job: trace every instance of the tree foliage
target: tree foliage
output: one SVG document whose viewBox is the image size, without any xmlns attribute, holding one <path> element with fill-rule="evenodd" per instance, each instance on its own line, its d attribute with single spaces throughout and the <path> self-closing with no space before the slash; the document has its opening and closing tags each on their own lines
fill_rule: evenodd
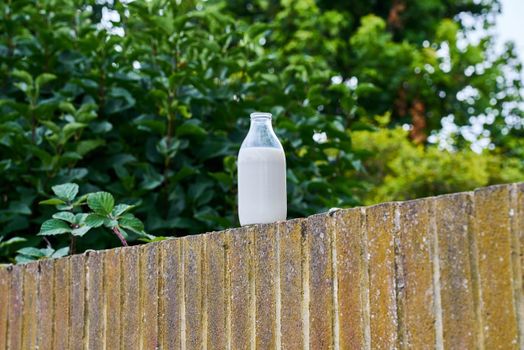
<svg viewBox="0 0 524 350">
<path fill-rule="evenodd" d="M 52 236 L 46 243 L 36 234 L 43 223 L 54 215 L 51 207 L 37 205 L 43 200 L 52 205 L 68 205 L 69 198 L 93 192 L 108 192 L 127 205 L 136 206 L 136 215 L 144 220 L 146 233 L 156 235 L 182 235 L 236 226 L 236 154 L 249 125 L 248 115 L 255 110 L 273 112 L 275 129 L 287 153 L 289 217 L 303 216 L 331 208 L 362 204 L 361 189 L 372 183 L 363 177 L 363 160 L 372 167 L 370 157 L 382 158 L 383 147 L 353 147 L 351 137 L 353 130 L 376 130 L 376 116 L 391 116 L 380 127 L 392 128 L 402 124 L 412 125 L 411 140 L 424 146 L 429 136 L 439 141 L 443 115 L 459 125 L 447 141 L 458 151 L 488 137 L 498 153 L 518 158 L 522 153 L 520 120 L 520 66 L 510 45 L 501 55 L 494 54 L 492 38 L 488 36 L 476 43 L 461 39 L 471 30 L 460 19 L 464 14 L 489 27 L 498 5 L 496 1 L 445 0 L 415 1 L 363 1 L 341 2 L 304 0 L 290 1 L 178 1 L 11 0 L 0 2 L 0 258 L 9 261 L 20 247 L 49 250 L 24 252 L 27 257 L 51 256 L 68 245 L 67 235 Z M 77 237 L 77 250 L 105 248 L 119 243 L 112 233 L 101 231 Z M 77 183 L 80 190 L 50 198 L 54 187 L 66 183 Z M 97 226 L 102 219 L 91 216 L 90 223 Z M 471 121 L 483 124 L 479 134 Z M 425 190 L 413 189 L 416 195 L 426 195 Z"/>
</svg>

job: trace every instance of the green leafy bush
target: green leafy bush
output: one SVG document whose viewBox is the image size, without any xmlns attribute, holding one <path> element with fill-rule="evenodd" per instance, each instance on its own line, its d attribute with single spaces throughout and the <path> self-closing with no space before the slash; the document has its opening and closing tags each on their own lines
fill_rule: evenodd
<svg viewBox="0 0 524 350">
<path fill-rule="evenodd" d="M 381 129 L 375 132 L 363 131 L 352 132 L 352 137 L 355 149 L 361 149 L 369 154 L 369 158 L 363 162 L 367 173 L 357 176 L 366 183 L 363 191 L 358 191 L 364 204 L 373 204 L 389 201 L 405 200 L 441 194 L 472 190 L 479 187 L 495 184 L 522 181 L 524 177 L 524 165 L 519 158 L 505 158 L 493 152 L 485 151 L 481 155 L 469 150 L 460 150 L 453 152 L 442 150 L 435 146 L 424 147 L 420 145 L 414 145 L 408 138 L 408 132 L 399 127 L 395 129 Z M 380 154 L 381 158 L 377 159 L 374 154 Z"/>
<path fill-rule="evenodd" d="M 288 166 L 289 216 L 302 216 L 332 207 L 354 204 L 351 189 L 356 185 L 341 178 L 336 174 L 359 165 L 345 130 L 350 122 L 331 108 L 319 109 L 318 105 L 327 99 L 335 101 L 350 90 L 330 83 L 331 71 L 323 58 L 265 50 L 262 39 L 277 26 L 261 23 L 249 26 L 227 14 L 220 5 L 186 2 L 148 2 L 116 3 L 112 6 L 74 1 L 21 1 L 0 3 L 0 240 L 0 258 L 10 260 L 20 247 L 41 247 L 47 245 L 40 236 L 34 236 L 41 224 L 54 214 L 49 208 L 36 205 L 58 184 L 75 182 L 86 192 L 107 191 L 124 202 L 137 204 L 136 215 L 143 218 L 147 233 L 158 235 L 182 235 L 237 226 L 236 203 L 236 154 L 249 125 L 249 113 L 256 110 L 273 112 L 276 131 L 286 148 Z M 78 237 L 77 251 L 102 248 L 118 244 L 111 233 Z M 99 21 L 102 11 L 118 11 L 120 20 L 101 29 Z M 323 144 L 312 139 L 316 131 L 324 131 L 330 136 Z M 58 248 L 67 244 L 66 237 L 52 236 L 49 241 Z"/>
<path fill-rule="evenodd" d="M 459 40 L 472 30 L 459 16 L 471 16 L 488 28 L 499 2 L 446 1 L 342 2 L 304 0 L 290 1 L 153 0 L 149 1 L 11 0 L 0 2 L 0 261 L 12 261 L 21 247 L 29 258 L 65 254 L 71 233 L 45 237 L 36 235 L 42 224 L 56 214 L 50 206 L 38 206 L 38 202 L 51 196 L 53 186 L 68 183 L 80 184 L 80 195 L 106 191 L 122 202 L 136 205 L 135 215 L 144 220 L 144 230 L 153 235 L 183 235 L 237 226 L 235 156 L 249 125 L 248 114 L 256 110 L 273 112 L 275 129 L 286 151 L 288 170 L 288 205 L 290 217 L 302 216 L 333 208 L 361 204 L 360 189 L 368 183 L 369 176 L 362 176 L 364 155 L 369 166 L 368 174 L 374 175 L 374 164 L 386 160 L 387 148 L 352 147 L 351 130 L 371 130 L 376 115 L 391 115 L 385 129 L 404 124 L 414 124 L 410 138 L 424 145 L 426 136 L 439 134 L 442 116 L 452 116 L 459 127 L 470 127 L 472 116 L 481 120 L 499 155 L 512 157 L 513 163 L 501 179 L 518 178 L 523 128 L 518 128 L 521 80 L 521 65 L 510 45 L 499 56 L 489 35 L 477 42 Z M 376 198 L 412 197 L 434 191 L 424 183 L 414 187 L 400 181 L 392 184 L 378 174 L 369 193 L 379 193 Z M 96 233 L 76 238 L 76 252 L 120 245 L 113 231 L 96 228 Z M 457 157 L 475 141 L 458 132 L 453 137 Z M 485 181 L 482 173 L 469 179 L 457 179 L 454 189 L 461 190 Z M 431 146 L 422 155 L 435 155 L 434 166 L 443 165 Z M 465 164 L 475 165 L 465 154 Z"/>
<path fill-rule="evenodd" d="M 77 198 L 79 186 L 73 182 L 51 187 L 56 197 L 41 201 L 40 204 L 55 206 L 58 212 L 54 213 L 51 218 L 43 222 L 40 228 L 39 236 L 47 236 L 68 235 L 70 240 L 69 246 L 54 250 L 46 239 L 47 247 L 38 249 L 33 247 L 27 247 L 17 250 L 18 255 L 14 259 L 19 263 L 32 261 L 42 258 L 54 258 L 64 256 L 70 253 L 75 253 L 75 240 L 100 227 L 106 227 L 113 232 L 124 246 L 128 245 L 127 240 L 141 238 L 146 242 L 156 238 L 145 233 L 143 223 L 130 212 L 135 206 L 126 204 L 115 204 L 113 196 L 109 193 L 102 191 L 83 195 Z M 91 211 L 85 212 L 82 208 L 87 206 Z"/>
</svg>

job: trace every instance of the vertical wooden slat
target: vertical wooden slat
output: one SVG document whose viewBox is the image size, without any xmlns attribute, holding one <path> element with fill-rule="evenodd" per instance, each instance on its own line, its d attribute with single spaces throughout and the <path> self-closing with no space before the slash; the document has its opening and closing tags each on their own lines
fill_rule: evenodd
<svg viewBox="0 0 524 350">
<path fill-rule="evenodd" d="M 516 202 L 514 210 L 514 214 L 517 218 L 515 227 L 517 236 L 519 240 L 520 246 L 520 252 L 521 274 L 522 272 L 521 279 L 523 284 L 524 282 L 524 183 L 519 183 L 515 185 L 516 189 Z M 521 287 L 524 294 L 524 284 Z M 520 335 L 524 338 L 524 334 Z"/>
<path fill-rule="evenodd" d="M 369 293 L 371 349 L 389 349 L 396 348 L 398 339 L 397 329 L 398 325 L 396 297 L 395 264 L 395 226 L 394 222 L 395 204 L 388 203 L 366 208 L 366 228 L 368 240 L 367 244 L 369 271 Z"/>
<path fill-rule="evenodd" d="M 185 313 L 186 335 L 186 349 L 201 349 L 203 340 L 203 300 L 204 286 L 202 283 L 202 268 L 204 257 L 204 241 L 202 236 L 190 236 L 183 239 L 184 259 L 184 274 L 185 288 L 184 293 Z"/>
<path fill-rule="evenodd" d="M 36 336 L 38 320 L 37 317 L 38 283 L 38 262 L 30 263 L 24 266 L 24 270 L 23 285 L 24 283 L 23 309 L 22 316 L 23 320 L 22 349 L 34 349 L 36 346 Z"/>
<path fill-rule="evenodd" d="M 513 276 L 513 288 L 514 302 L 518 328 L 518 342 L 520 350 L 524 348 L 524 299 L 523 278 L 522 276 L 524 267 L 522 263 L 524 252 L 521 245 L 524 233 L 524 212 L 521 210 L 524 205 L 524 184 L 515 184 L 510 186 L 510 208 L 509 212 L 510 222 L 512 254 L 511 257 Z"/>
<path fill-rule="evenodd" d="M 305 220 L 300 219 L 296 220 L 287 221 L 280 233 L 280 274 L 281 306 L 281 349 L 303 349 L 303 344 L 302 329 L 303 325 L 302 318 L 302 277 L 301 260 L 302 258 L 301 249 L 302 227 Z"/>
<path fill-rule="evenodd" d="M 207 319 L 208 330 L 207 349 L 226 349 L 227 345 L 227 294 L 228 290 L 226 274 L 227 262 L 226 256 L 228 249 L 225 248 L 227 243 L 225 234 L 211 234 L 206 237 L 206 248 L 207 254 L 206 265 L 207 305 L 208 321 Z"/>
<path fill-rule="evenodd" d="M 69 268 L 71 276 L 70 293 L 70 320 L 69 345 L 71 349 L 79 350 L 84 348 L 85 328 L 85 312 L 86 298 L 85 294 L 86 278 L 86 255 L 75 255 L 70 257 L 69 262 Z"/>
<path fill-rule="evenodd" d="M 8 335 L 8 349 L 21 349 L 22 339 L 22 321 L 23 299 L 23 265 L 15 265 L 11 267 L 10 276 L 9 301 L 8 320 L 9 324 Z"/>
<path fill-rule="evenodd" d="M 139 273 L 139 247 L 128 247 L 121 250 L 122 257 L 121 264 L 122 284 L 122 309 L 125 314 L 121 315 L 122 332 L 121 347 L 124 349 L 135 349 L 140 347 L 140 330 L 141 326 L 139 296 L 140 296 Z"/>
<path fill-rule="evenodd" d="M 231 293 L 231 349 L 248 349 L 253 346 L 252 342 L 254 324 L 253 323 L 253 317 L 256 312 L 253 307 L 252 299 L 251 288 L 254 277 L 254 269 L 252 256 L 253 244 L 253 228 L 252 227 L 235 230 L 230 231 L 231 253 L 230 263 Z"/>
<path fill-rule="evenodd" d="M 141 298 L 142 331 L 141 335 L 142 349 L 157 349 L 160 344 L 158 333 L 158 286 L 159 264 L 159 254 L 158 243 L 145 245 L 141 247 L 141 252 L 140 257 L 141 261 L 140 265 L 141 269 L 140 273 L 142 280 L 140 300 Z"/>
<path fill-rule="evenodd" d="M 87 347 L 90 349 L 102 349 L 104 342 L 104 333 L 105 329 L 104 324 L 103 301 L 104 290 L 103 285 L 103 253 L 97 252 L 90 252 L 87 258 L 86 285 L 87 311 Z"/>
<path fill-rule="evenodd" d="M 276 347 L 277 334 L 276 309 L 277 298 L 276 295 L 276 280 L 278 277 L 276 269 L 276 248 L 277 224 L 258 226 L 254 235 L 255 241 L 254 259 L 255 271 L 255 276 L 256 318 L 255 322 L 256 326 L 256 349 L 272 349 Z"/>
<path fill-rule="evenodd" d="M 122 248 L 105 251 L 104 259 L 104 298 L 105 332 L 105 343 L 107 349 L 120 349 L 122 336 L 121 331 L 121 323 L 122 315 L 121 313 L 126 311 L 121 309 L 122 294 L 121 283 L 121 256 Z"/>
<path fill-rule="evenodd" d="M 69 272 L 69 263 L 68 258 L 53 259 L 55 273 L 54 296 L 54 322 L 53 349 L 69 349 L 68 339 L 69 340 L 68 332 L 69 334 L 69 287 L 70 283 Z"/>
<path fill-rule="evenodd" d="M 51 259 L 46 259 L 39 262 L 39 268 L 40 270 L 38 284 L 39 282 L 39 295 L 37 303 L 37 316 L 38 320 L 37 333 L 37 343 L 39 349 L 52 349 L 53 337 L 54 313 L 54 261 Z"/>
<path fill-rule="evenodd" d="M 327 229 L 328 216 L 324 214 L 308 217 L 306 227 L 309 244 L 307 253 L 309 254 L 309 285 L 310 301 L 309 305 L 310 313 L 310 349 L 331 349 L 333 346 L 333 279 L 331 238 Z"/>
<path fill-rule="evenodd" d="M 160 332 L 162 341 L 162 349 L 181 349 L 181 304 L 183 296 L 183 292 L 181 288 L 181 264 L 180 239 L 173 239 L 165 242 L 161 245 L 161 274 L 160 291 L 159 295 L 161 308 Z"/>
<path fill-rule="evenodd" d="M 12 267 L 2 266 L 0 269 L 0 349 L 7 349 L 8 325 L 8 311 L 9 299 L 10 277 L 9 269 Z"/>
<path fill-rule="evenodd" d="M 338 313 L 339 323 L 340 345 L 340 349 L 361 349 L 365 348 L 364 332 L 365 323 L 364 316 L 363 288 L 368 288 L 368 285 L 363 286 L 362 284 L 364 268 L 363 263 L 361 213 L 360 209 L 339 211 L 334 214 L 335 226 L 335 236 L 337 273 L 338 283 Z"/>
<path fill-rule="evenodd" d="M 468 194 L 459 194 L 439 197 L 435 199 L 435 208 L 434 213 L 435 217 L 436 233 L 438 241 L 438 256 L 440 268 L 440 278 L 443 330 L 443 344 L 445 349 L 468 349 L 475 348 L 476 340 L 476 334 L 475 313 L 473 299 L 473 288 L 469 255 L 468 225 L 471 208 L 471 203 Z"/>
<path fill-rule="evenodd" d="M 401 345 L 410 348 L 421 349 L 427 347 L 434 347 L 436 343 L 435 330 L 436 317 L 434 308 L 435 304 L 433 285 L 433 267 L 431 246 L 432 238 L 430 227 L 429 208 L 430 200 L 416 200 L 404 202 L 398 205 L 399 216 L 400 260 L 402 264 L 404 286 L 402 296 L 402 300 L 398 301 L 402 308 L 402 320 L 401 325 L 404 329 L 400 332 L 405 335 Z"/>
<path fill-rule="evenodd" d="M 518 348 L 517 329 L 517 321 L 513 303 L 511 253 L 511 242 L 509 214 L 509 195 L 508 186 L 495 186 L 475 191 L 474 198 L 475 218 L 474 233 L 478 248 L 478 268 L 480 279 L 480 301 L 485 349 L 494 349 L 503 344 L 507 349 Z"/>
</svg>

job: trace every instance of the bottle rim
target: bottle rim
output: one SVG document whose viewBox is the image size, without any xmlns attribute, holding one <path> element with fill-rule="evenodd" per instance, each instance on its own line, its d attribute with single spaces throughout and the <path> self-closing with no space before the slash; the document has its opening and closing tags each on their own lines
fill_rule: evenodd
<svg viewBox="0 0 524 350">
<path fill-rule="evenodd" d="M 254 112 L 250 114 L 250 119 L 253 120 L 267 119 L 271 120 L 272 116 L 272 114 L 271 113 L 261 112 Z"/>
</svg>

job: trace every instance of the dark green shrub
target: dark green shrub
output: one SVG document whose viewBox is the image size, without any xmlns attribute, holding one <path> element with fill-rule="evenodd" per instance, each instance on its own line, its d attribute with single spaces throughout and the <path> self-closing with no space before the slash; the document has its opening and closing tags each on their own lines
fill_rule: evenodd
<svg viewBox="0 0 524 350">
<path fill-rule="evenodd" d="M 198 9 L 191 2 L 150 2 L 116 3 L 109 11 L 118 11 L 121 20 L 108 29 L 99 29 L 100 14 L 109 8 L 83 1 L 6 1 L 0 5 L 0 218 L 0 255 L 5 261 L 21 246 L 43 247 L 45 243 L 35 236 L 42 222 L 52 216 L 50 210 L 36 204 L 50 194 L 52 186 L 68 182 L 79 183 L 82 193 L 106 190 L 125 203 L 137 205 L 136 215 L 144 219 L 146 232 L 157 235 L 181 235 L 237 226 L 235 160 L 237 151 L 249 125 L 249 113 L 256 110 L 273 112 L 276 130 L 287 152 L 289 188 L 289 216 L 303 216 L 329 207 L 354 204 L 350 190 L 355 184 L 336 175 L 359 164 L 345 132 L 348 121 L 327 105 L 350 92 L 347 88 L 332 86 L 330 69 L 321 57 L 265 50 L 262 39 L 275 28 L 270 24 L 247 25 L 226 14 L 220 6 L 210 4 Z M 119 243 L 109 232 L 78 238 L 77 250 L 101 248 Z M 320 144 L 311 139 L 315 131 L 326 131 L 329 136 L 327 142 Z M 53 247 L 67 246 L 67 240 L 54 236 L 51 240 Z M 316 107 L 323 103 L 327 104 L 324 110 Z"/>
</svg>

